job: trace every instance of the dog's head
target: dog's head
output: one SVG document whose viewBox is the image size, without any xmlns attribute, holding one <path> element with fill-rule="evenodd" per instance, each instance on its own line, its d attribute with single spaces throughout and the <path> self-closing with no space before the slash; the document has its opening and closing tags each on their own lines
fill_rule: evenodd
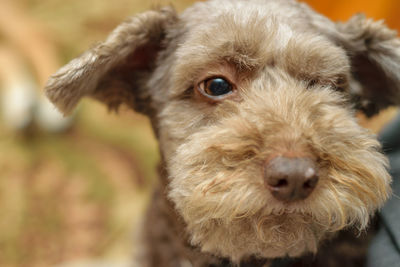
<svg viewBox="0 0 400 267">
<path fill-rule="evenodd" d="M 170 8 L 145 12 L 134 17 L 117 27 L 106 40 L 69 63 L 50 79 L 45 92 L 61 111 L 68 113 L 84 95 L 104 101 L 112 110 L 123 103 L 150 117 L 160 142 L 161 151 L 169 174 L 169 196 L 186 223 L 191 242 L 206 251 L 235 260 L 251 255 L 262 257 L 298 256 L 307 251 L 315 252 L 320 240 L 328 234 L 353 225 L 363 230 L 367 225 L 370 216 L 388 198 L 390 178 L 386 170 L 387 162 L 376 139 L 357 124 L 354 115 L 357 109 L 371 116 L 387 106 L 400 104 L 400 39 L 381 22 L 375 22 L 358 15 L 344 23 L 334 23 L 296 1 L 256 0 L 247 1 L 216 0 L 195 4 L 179 16 Z"/>
</svg>

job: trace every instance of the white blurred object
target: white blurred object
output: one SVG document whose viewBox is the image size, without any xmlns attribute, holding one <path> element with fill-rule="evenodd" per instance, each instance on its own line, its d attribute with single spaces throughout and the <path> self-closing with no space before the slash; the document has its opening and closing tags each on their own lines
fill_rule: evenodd
<svg viewBox="0 0 400 267">
<path fill-rule="evenodd" d="M 32 120 L 32 114 L 34 102 L 35 97 L 33 93 L 34 89 L 30 89 L 26 84 L 19 83 L 21 84 L 13 84 L 10 86 L 7 85 L 3 87 L 7 87 L 9 88 L 2 93 L 1 100 L 1 113 L 3 117 L 4 123 L 9 127 L 13 129 L 21 129 L 25 128 L 29 126 Z"/>
<path fill-rule="evenodd" d="M 40 22 L 31 17 L 25 6 L 18 1 L 12 0 L 0 0 L 1 4 L 0 13 L 0 33 L 1 37 L 0 50 L 0 122 L 4 122 L 8 128 L 16 130 L 21 130 L 33 124 L 45 130 L 53 132 L 59 132 L 65 130 L 71 123 L 71 119 L 64 118 L 47 100 L 41 90 L 50 75 L 59 68 L 59 63 L 57 49 L 52 39 L 47 37 L 47 31 Z"/>
<path fill-rule="evenodd" d="M 11 48 L 4 46 L 0 46 L 0 84 L 1 114 L 6 125 L 7 126 L 13 129 L 21 129 L 27 127 L 31 123 L 33 116 L 33 110 L 36 94 L 33 81 L 29 76 L 25 67 L 21 64 L 21 60 Z"/>
<path fill-rule="evenodd" d="M 71 119 L 64 118 L 49 102 L 44 96 L 39 93 L 38 86 L 32 77 L 25 63 L 17 53 L 12 48 L 5 46 L 0 46 L 0 112 L 2 120 L 7 127 L 16 130 L 21 130 L 27 127 L 33 123 L 37 123 L 42 129 L 52 132 L 58 132 L 67 128 L 71 124 Z"/>
</svg>

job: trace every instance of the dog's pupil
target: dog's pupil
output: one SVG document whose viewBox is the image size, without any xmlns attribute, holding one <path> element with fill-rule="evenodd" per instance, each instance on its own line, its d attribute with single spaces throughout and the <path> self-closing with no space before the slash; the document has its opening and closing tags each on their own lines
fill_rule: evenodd
<svg viewBox="0 0 400 267">
<path fill-rule="evenodd" d="M 221 78 L 217 78 L 210 80 L 208 83 L 208 90 L 210 94 L 214 96 L 218 96 L 226 94 L 232 91 L 231 86 L 228 82 Z"/>
</svg>

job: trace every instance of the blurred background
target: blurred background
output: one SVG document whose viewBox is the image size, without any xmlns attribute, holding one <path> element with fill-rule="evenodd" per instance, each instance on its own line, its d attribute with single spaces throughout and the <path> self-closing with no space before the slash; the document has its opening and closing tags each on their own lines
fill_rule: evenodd
<svg viewBox="0 0 400 267">
<path fill-rule="evenodd" d="M 0 267 L 91 266 L 96 263 L 105 266 L 127 266 L 133 253 L 140 246 L 133 241 L 136 231 L 140 231 L 141 220 L 153 186 L 156 182 L 155 167 L 159 158 L 156 142 L 146 118 L 123 108 L 118 115 L 109 112 L 99 103 L 85 99 L 71 118 L 62 118 L 44 98 L 41 91 L 49 75 L 94 43 L 101 40 L 118 24 L 128 16 L 158 5 L 172 4 L 180 11 L 195 1 L 188 0 L 152 1 L 129 0 L 0 0 Z M 346 20 L 355 12 L 363 12 L 375 19 L 385 19 L 390 27 L 400 29 L 400 2 L 396 0 L 308 0 L 310 4 L 317 10 L 335 20 Z M 376 132 L 391 119 L 398 110 L 391 108 L 371 120 L 358 116 L 363 125 Z"/>
</svg>

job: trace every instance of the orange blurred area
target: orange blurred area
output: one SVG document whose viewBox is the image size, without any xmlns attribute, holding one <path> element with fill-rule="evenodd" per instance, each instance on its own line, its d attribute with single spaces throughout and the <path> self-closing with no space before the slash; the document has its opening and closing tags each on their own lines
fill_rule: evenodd
<svg viewBox="0 0 400 267">
<path fill-rule="evenodd" d="M 110 113 L 97 102 L 85 100 L 74 115 L 68 120 L 60 122 L 60 117 L 48 115 L 55 108 L 43 106 L 44 97 L 42 89 L 48 76 L 94 43 L 104 39 L 111 30 L 127 17 L 155 6 L 173 4 L 180 12 L 195 1 L 189 0 L 83 0 L 0 0 L 0 219 L 0 267 L 90 266 L 87 263 L 102 263 L 106 266 L 128 266 L 132 251 L 140 250 L 140 244 L 135 243 L 133 237 L 139 230 L 144 211 L 157 176 L 155 170 L 159 157 L 156 141 L 147 118 L 126 109 L 117 114 Z M 315 9 L 335 20 L 347 20 L 353 13 L 362 12 L 375 19 L 385 19 L 390 27 L 400 29 L 400 18 L 397 13 L 400 9 L 400 0 L 307 0 Z M 363 125 L 376 132 L 393 117 L 397 110 L 392 109 L 369 121 L 360 115 Z M 15 104 L 4 100 L 10 95 L 14 96 Z M 15 97 L 15 91 L 22 89 Z"/>
<path fill-rule="evenodd" d="M 400 29 L 400 19 L 398 13 L 400 9 L 400 1 L 394 0 L 326 0 L 322 1 L 316 0 L 307 0 L 303 2 L 309 3 L 314 9 L 327 16 L 334 20 L 344 21 L 356 13 L 363 13 L 367 15 L 367 16 L 376 20 L 384 19 L 390 28 Z"/>
</svg>

